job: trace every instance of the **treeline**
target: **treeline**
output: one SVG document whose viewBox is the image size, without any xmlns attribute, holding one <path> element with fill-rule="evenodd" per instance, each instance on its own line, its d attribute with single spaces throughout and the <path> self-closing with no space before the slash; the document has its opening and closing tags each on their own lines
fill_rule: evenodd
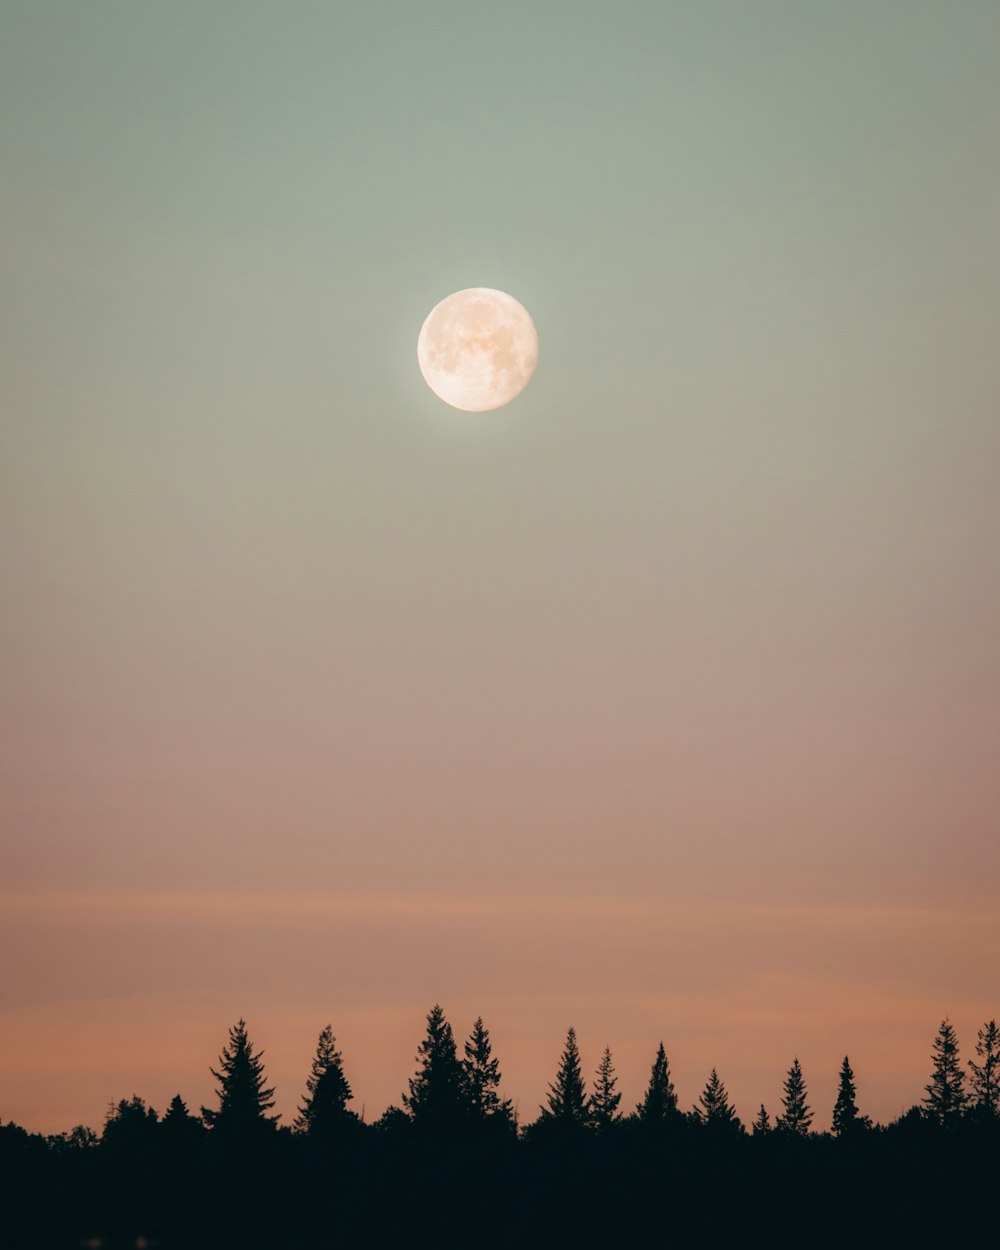
<svg viewBox="0 0 1000 1250">
<path fill-rule="evenodd" d="M 714 1245 L 737 1235 L 746 1244 L 781 1244 L 782 1227 L 753 1228 L 738 1219 L 739 1202 L 759 1203 L 763 1194 L 810 1224 L 808 1245 L 864 1244 L 864 1230 L 919 1246 L 943 1210 L 925 1205 L 921 1177 L 959 1177 L 964 1191 L 982 1171 L 994 1193 L 1000 1159 L 1000 1029 L 994 1019 L 979 1029 L 974 1056 L 963 1063 L 955 1030 L 946 1018 L 934 1039 L 923 1099 L 892 1124 L 878 1125 L 858 1107 L 854 1071 L 844 1056 L 830 1132 L 815 1133 L 806 1077 L 797 1057 L 786 1072 L 780 1108 L 760 1107 L 748 1127 L 738 1118 L 722 1078 L 713 1067 L 694 1108 L 681 1109 L 664 1044 L 655 1052 L 642 1098 L 632 1110 L 623 1108 L 611 1049 L 606 1048 L 589 1083 L 571 1027 L 540 1115 L 523 1125 L 502 1089 L 501 1067 L 481 1018 L 460 1049 L 440 1005 L 430 1011 L 407 1093 L 371 1125 L 353 1110 L 354 1093 L 331 1027 L 323 1028 L 292 1124 L 281 1125 L 260 1050 L 255 1049 L 243 1019 L 233 1027 L 212 1074 L 217 1084 L 215 1105 L 194 1113 L 178 1093 L 161 1115 L 136 1094 L 111 1104 L 101 1134 L 83 1126 L 46 1138 L 0 1121 L 0 1175 L 13 1183 L 5 1217 L 12 1244 L 197 1246 L 227 1242 L 294 1247 L 319 1244 L 464 1245 L 471 1229 L 482 1246 L 621 1244 L 623 1230 L 654 1245 Z M 851 1233 L 822 1216 L 823 1205 L 843 1189 L 847 1177 Z M 948 1236 L 960 1218 L 977 1231 L 986 1211 L 971 1203 L 948 1210 Z"/>
</svg>

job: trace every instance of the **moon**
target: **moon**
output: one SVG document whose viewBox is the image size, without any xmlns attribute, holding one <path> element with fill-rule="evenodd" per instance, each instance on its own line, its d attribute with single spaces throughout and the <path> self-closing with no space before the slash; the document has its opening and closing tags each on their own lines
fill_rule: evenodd
<svg viewBox="0 0 1000 1250">
<path fill-rule="evenodd" d="M 478 287 L 459 290 L 439 302 L 427 316 L 420 331 L 417 347 L 418 363 L 425 382 L 441 400 L 453 407 L 466 412 L 487 412 L 506 405 L 522 391 L 531 378 L 537 364 L 538 344 L 536 328 L 526 309 L 511 296 L 499 290 Z"/>
</svg>

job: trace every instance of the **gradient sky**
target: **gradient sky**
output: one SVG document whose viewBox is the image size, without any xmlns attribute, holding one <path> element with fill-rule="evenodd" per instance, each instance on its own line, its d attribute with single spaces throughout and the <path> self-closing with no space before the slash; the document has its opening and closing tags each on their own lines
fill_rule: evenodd
<svg viewBox="0 0 1000 1250">
<path fill-rule="evenodd" d="M 591 1071 L 608 1043 L 634 1102 L 662 1036 L 686 1105 L 716 1064 L 744 1117 L 777 1104 L 782 1073 L 798 1053 L 825 1125 L 842 1054 L 851 1053 L 863 1109 L 886 1119 L 921 1096 L 933 1030 L 949 1012 L 968 1055 L 978 1025 L 1000 1011 L 1000 156 L 1000 7 L 993 3 L 527 3 L 12 3 L 4 5 L 0 81 L 0 1116 L 46 1131 L 101 1121 L 109 1098 L 210 1098 L 209 1066 L 239 1014 L 266 1050 L 283 1112 L 295 1106 L 320 1027 L 330 1020 L 369 1118 L 405 1089 L 427 1009 L 439 999 L 461 1034 L 483 1012 L 523 1118 L 533 1118 L 572 1022 Z M 507 289 L 532 312 L 542 345 L 536 378 L 509 409 L 465 416 L 441 406 L 419 378 L 414 349 L 422 318 L 448 292 L 475 284 Z"/>
</svg>

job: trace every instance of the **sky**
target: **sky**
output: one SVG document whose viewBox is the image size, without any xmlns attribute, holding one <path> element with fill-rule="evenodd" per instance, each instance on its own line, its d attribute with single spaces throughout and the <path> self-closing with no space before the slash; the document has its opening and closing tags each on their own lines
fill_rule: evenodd
<svg viewBox="0 0 1000 1250">
<path fill-rule="evenodd" d="M 820 1127 L 829 1123 L 840 1059 L 850 1053 L 863 1110 L 885 1121 L 921 1097 L 934 1031 L 948 1013 L 968 1057 L 981 1023 L 1000 1012 L 1000 352 L 999 8 L 994 4 L 593 1 L 137 4 L 9 0 L 0 52 L 0 1118 L 45 1132 L 101 1122 L 111 1098 L 211 1102 L 210 1066 L 241 1014 L 265 1056 L 286 1118 L 300 1096 L 319 1029 L 331 1022 L 368 1119 L 401 1098 L 431 1004 L 440 1000 L 461 1038 L 482 1012 L 523 1120 L 534 1119 L 571 1023 L 590 1071 L 610 1044 L 628 1103 L 637 1100 L 662 1037 L 684 1106 L 716 1065 L 745 1121 L 777 1103 L 791 1057 L 801 1058 Z M 469 285 L 504 289 L 526 305 L 540 333 L 537 374 L 509 408 L 469 415 L 444 407 L 419 377 L 415 338 L 432 305 Z"/>
</svg>

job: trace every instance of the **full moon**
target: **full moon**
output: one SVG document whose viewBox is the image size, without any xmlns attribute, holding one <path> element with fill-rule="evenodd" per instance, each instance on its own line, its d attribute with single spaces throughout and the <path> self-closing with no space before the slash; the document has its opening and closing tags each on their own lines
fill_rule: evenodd
<svg viewBox="0 0 1000 1250">
<path fill-rule="evenodd" d="M 446 297 L 432 309 L 421 327 L 417 347 L 418 365 L 428 386 L 444 402 L 465 412 L 483 412 L 499 408 L 514 399 L 528 383 L 537 364 L 538 342 L 535 325 L 525 308 L 509 294 L 489 288 L 468 288 Z"/>
</svg>

